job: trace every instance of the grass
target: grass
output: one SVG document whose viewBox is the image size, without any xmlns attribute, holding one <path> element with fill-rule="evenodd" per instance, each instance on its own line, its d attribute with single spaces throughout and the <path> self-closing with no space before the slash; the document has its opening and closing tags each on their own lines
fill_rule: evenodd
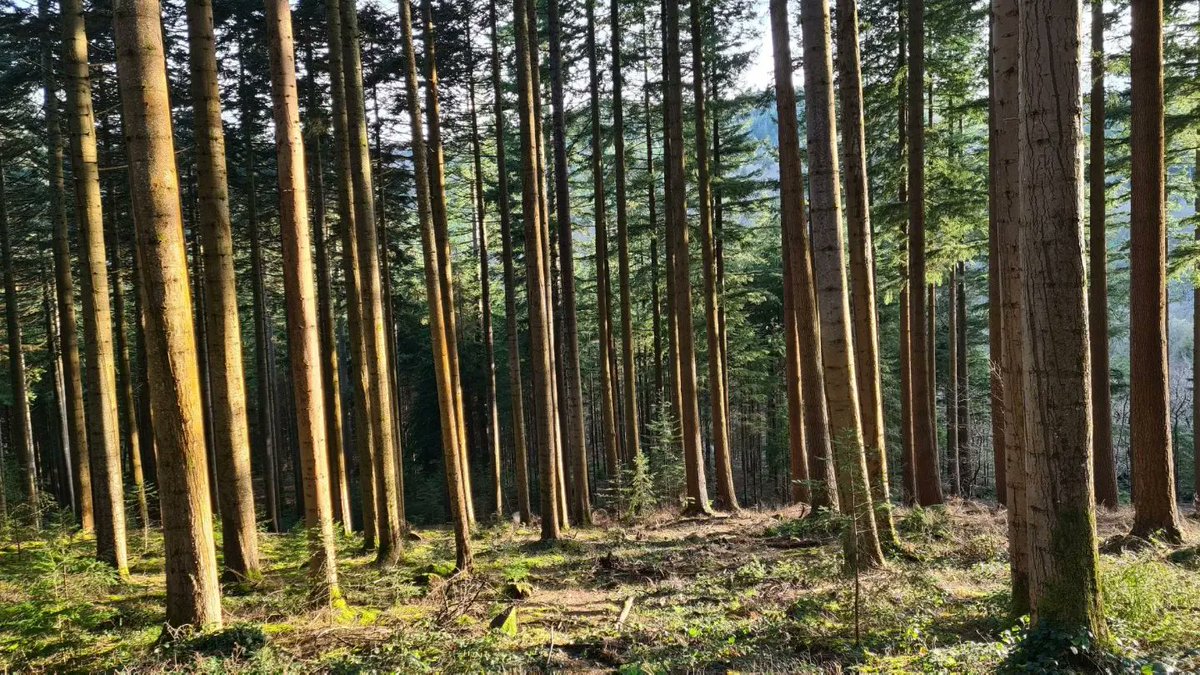
<svg viewBox="0 0 1200 675">
<path fill-rule="evenodd" d="M 797 511 L 752 511 L 727 519 L 681 521 L 666 513 L 653 514 L 637 524 L 573 530 L 560 544 L 540 545 L 536 530 L 503 524 L 476 532 L 476 570 L 466 577 L 446 573 L 454 558 L 452 537 L 446 530 L 422 530 L 395 569 L 379 570 L 350 537 L 339 541 L 339 569 L 349 612 L 312 611 L 306 604 L 303 535 L 263 535 L 264 580 L 251 588 L 227 587 L 223 600 L 226 630 L 183 640 L 161 640 L 164 595 L 160 536 L 131 540 L 131 577 L 123 582 L 90 558 L 94 543 L 62 532 L 0 547 L 0 671 L 248 672 L 323 671 L 465 672 L 544 669 L 603 670 L 637 673 L 713 670 L 817 672 L 991 672 L 1006 665 L 1022 634 L 1019 621 L 1009 616 L 1004 513 L 970 503 L 928 510 L 896 510 L 905 549 L 886 568 L 863 575 L 857 613 L 852 580 L 842 574 L 837 530 L 819 518 L 796 521 Z M 1200 671 L 1200 580 L 1197 549 L 1157 547 L 1101 557 L 1105 602 L 1121 669 L 1168 667 Z M 1101 516 L 1102 537 L 1127 529 L 1129 512 Z M 628 598 L 634 603 L 624 624 L 617 621 Z M 1189 524 L 1188 538 L 1194 545 L 1198 532 Z"/>
</svg>

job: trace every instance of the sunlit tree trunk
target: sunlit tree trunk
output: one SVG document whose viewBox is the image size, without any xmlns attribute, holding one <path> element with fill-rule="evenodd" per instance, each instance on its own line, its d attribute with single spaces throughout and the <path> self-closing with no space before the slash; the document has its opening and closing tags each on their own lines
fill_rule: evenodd
<svg viewBox="0 0 1200 675">
<path fill-rule="evenodd" d="M 457 567 L 462 570 L 469 568 L 472 562 L 469 516 L 460 474 L 462 470 L 458 419 L 462 414 L 454 408 L 461 400 L 454 391 L 458 384 L 453 376 L 448 345 L 455 337 L 446 321 L 445 298 L 442 293 L 443 279 L 451 274 L 451 270 L 440 266 L 431 205 L 429 152 L 426 146 L 413 36 L 412 12 L 409 0 L 400 2 L 400 19 L 405 72 L 405 90 L 412 134 L 414 173 L 425 270 L 425 279 L 430 321 L 431 339 L 438 394 L 444 460 L 447 474 L 449 506 L 455 531 Z"/>
<path fill-rule="evenodd" d="M 773 0 L 770 4 L 780 156 L 780 201 L 783 242 L 785 301 L 785 338 L 787 342 L 788 413 L 791 466 L 791 496 L 793 501 L 802 501 L 807 494 L 814 507 L 834 507 L 838 504 L 831 449 L 820 338 L 810 245 L 804 199 L 789 23 L 786 0 Z"/>
<path fill-rule="evenodd" d="M 354 0 L 340 0 L 342 54 L 347 120 L 347 137 L 354 202 L 356 241 L 360 271 L 360 291 L 362 302 L 362 331 L 365 350 L 364 359 L 370 384 L 368 420 L 373 443 L 378 561 L 387 564 L 395 563 L 403 545 L 404 518 L 402 468 L 395 464 L 395 445 L 400 440 L 394 437 L 392 393 L 388 376 L 390 365 L 386 344 L 388 332 L 383 311 L 383 293 L 380 269 L 377 222 L 374 208 L 360 51 L 358 42 L 357 13 Z"/>
<path fill-rule="evenodd" d="M 1130 424 L 1132 488 L 1135 516 L 1133 534 L 1142 537 L 1157 535 L 1176 542 L 1181 537 L 1175 497 L 1174 464 L 1171 433 L 1168 378 L 1166 287 L 1166 251 L 1163 74 L 1163 33 L 1162 0 L 1146 0 L 1131 6 L 1132 41 L 1130 66 L 1132 107 L 1130 137 L 1131 154 L 1130 266 Z"/>
<path fill-rule="evenodd" d="M 94 527 L 90 464 L 85 423 L 81 373 L 74 303 L 74 282 L 71 263 L 70 238 L 66 214 L 63 168 L 63 143 L 59 119 L 59 108 L 53 63 L 52 38 L 48 29 L 42 40 L 43 104 L 47 134 L 48 180 L 50 187 L 50 216 L 53 228 L 52 240 L 58 325 L 66 415 L 67 434 L 71 464 L 71 477 L 75 511 L 82 532 L 91 532 Z M 39 0 L 39 16 L 49 21 L 49 0 Z"/>
<path fill-rule="evenodd" d="M 166 624 L 171 627 L 219 627 L 222 621 L 211 507 L 207 485 L 207 462 L 192 311 L 170 112 L 161 27 L 161 10 L 157 0 L 122 0 L 114 5 L 116 55 L 124 117 L 128 167 L 140 270 L 155 444 L 158 449 L 158 483 L 161 502 L 166 574 Z"/>
<path fill-rule="evenodd" d="M 260 575 L 242 356 L 242 350 L 233 259 L 233 246 L 215 43 L 211 0 L 188 0 L 189 57 L 194 114 L 195 160 L 197 166 L 200 235 L 203 239 L 206 307 L 206 333 L 214 450 L 217 459 L 218 491 L 223 533 L 222 542 L 225 570 L 231 577 L 252 579 Z"/>
<path fill-rule="evenodd" d="M 310 599 L 327 606 L 342 603 L 338 580 L 330 492 L 319 335 L 307 208 L 306 171 L 299 117 L 291 12 L 286 0 L 267 0 L 265 4 L 271 69 L 271 83 L 279 184 L 279 219 L 283 248 L 284 288 L 287 308 L 289 353 L 296 410 L 296 427 L 300 452 L 300 471 L 303 475 L 305 524 L 309 538 Z"/>
<path fill-rule="evenodd" d="M 924 0 L 908 0 L 907 33 L 909 51 L 907 79 L 908 192 L 909 295 L 912 399 L 911 403 L 914 443 L 915 479 L 918 502 L 923 506 L 942 503 L 943 499 L 936 443 L 935 416 L 931 406 L 932 357 L 926 342 L 927 323 L 925 227 L 924 114 L 925 67 L 924 62 Z"/>
<path fill-rule="evenodd" d="M 518 510 L 522 523 L 532 523 L 528 469 L 527 445 L 525 432 L 524 393 L 517 322 L 516 283 L 513 255 L 512 228 L 505 141 L 503 91 L 500 59 L 496 0 L 489 0 L 489 22 L 491 38 L 491 70 L 493 94 L 493 124 L 495 139 L 496 162 L 498 169 L 497 186 L 504 278 L 506 331 L 510 392 L 510 406 L 512 410 L 512 430 L 513 460 L 515 467 Z"/>
<path fill-rule="evenodd" d="M 377 451 L 372 429 L 374 424 L 369 416 L 372 409 L 372 381 L 367 363 L 368 355 L 363 313 L 362 275 L 358 243 L 351 165 L 346 97 L 343 39 L 340 0 L 326 0 L 327 31 L 329 47 L 329 71 L 332 108 L 335 167 L 343 275 L 345 286 L 347 322 L 350 346 L 350 366 L 348 376 L 351 382 L 354 441 L 358 465 L 362 513 L 362 525 L 365 551 L 374 549 L 380 535 L 375 492 L 375 455 Z"/>
<path fill-rule="evenodd" d="M 1020 252 L 1023 263 L 1023 322 L 1026 400 L 1025 423 L 1032 624 L 1077 634 L 1085 629 L 1094 640 L 1105 641 L 1106 629 L 1101 604 L 1092 475 L 1089 367 L 1082 210 L 1080 59 L 1080 4 L 1071 0 L 1029 0 L 1022 3 L 1020 16 L 1019 115 Z M 1154 1 L 1134 5 L 1134 54 L 1138 51 L 1139 31 L 1148 28 L 1144 9 L 1155 5 Z M 1140 143 L 1136 125 L 1133 139 L 1136 158 Z M 1134 83 L 1138 78 L 1140 62 L 1134 61 Z M 1136 215 L 1139 203 L 1136 181 L 1134 191 Z M 1139 106 L 1135 89 L 1135 124 Z"/>
<path fill-rule="evenodd" d="M 801 17 L 804 48 L 806 111 L 810 171 L 813 260 L 821 322 L 821 342 L 833 456 L 836 469 L 839 500 L 842 512 L 854 520 L 853 527 L 847 528 L 845 550 L 848 566 L 857 569 L 873 567 L 883 562 L 867 469 L 851 331 L 847 276 L 842 232 L 836 126 L 835 122 L 829 0 L 801 0 Z"/>
<path fill-rule="evenodd" d="M 127 561 L 124 504 L 118 436 L 114 353 L 97 156 L 95 123 L 93 117 L 87 43 L 81 0 L 64 0 L 60 3 L 63 43 L 63 64 L 67 77 L 67 108 L 75 192 L 75 215 L 79 228 L 86 367 L 86 406 L 88 422 L 88 442 L 98 559 L 111 565 L 122 575 L 127 574 Z"/>
<path fill-rule="evenodd" d="M 949 472 L 949 484 L 950 494 L 954 496 L 962 496 L 960 469 L 962 448 L 958 445 L 958 413 L 959 407 L 957 381 L 957 362 L 959 358 L 957 339 L 958 328 L 957 297 L 958 289 L 957 266 L 951 269 L 949 281 L 946 288 L 948 301 L 947 340 L 947 373 L 948 379 L 944 399 L 946 410 L 947 455 Z"/>
</svg>

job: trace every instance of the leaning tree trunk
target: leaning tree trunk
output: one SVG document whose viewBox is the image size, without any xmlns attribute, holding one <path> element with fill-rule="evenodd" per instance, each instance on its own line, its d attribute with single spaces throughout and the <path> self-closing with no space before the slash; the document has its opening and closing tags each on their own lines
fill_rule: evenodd
<svg viewBox="0 0 1200 675">
<path fill-rule="evenodd" d="M 720 319 L 723 312 L 719 290 L 717 247 L 714 232 L 712 204 L 712 180 L 710 171 L 704 77 L 703 33 L 701 23 L 701 2 L 692 0 L 689 11 L 691 39 L 695 146 L 696 153 L 705 308 L 710 411 L 717 494 L 717 506 L 722 509 L 735 511 L 739 509 L 733 477 L 731 451 L 729 443 L 728 383 Z"/>
<path fill-rule="evenodd" d="M 1091 479 L 1091 435 L 1087 311 L 1081 204 L 1082 169 L 1078 160 L 1082 121 L 1079 70 L 1080 4 L 1070 0 L 1036 0 L 1023 3 L 1020 18 L 1020 94 L 1019 126 L 1020 246 L 1023 268 L 1026 409 L 1025 424 L 1032 624 L 1079 634 L 1086 630 L 1093 639 L 1104 641 L 1107 632 L 1101 605 L 1093 487 Z M 1134 5 L 1134 54 L 1138 54 L 1140 32 L 1154 15 L 1143 10 L 1157 3 L 1147 2 Z M 1147 177 L 1134 161 L 1135 168 L 1134 213 L 1139 214 L 1138 186 L 1161 197 L 1161 174 L 1158 191 L 1141 183 Z M 1136 125 L 1138 105 L 1138 92 L 1139 60 L 1134 67 Z M 1133 138 L 1135 157 L 1140 149 L 1138 133 L 1148 129 L 1136 126 Z M 1157 138 L 1161 139 L 1161 106 Z"/>
<path fill-rule="evenodd" d="M 493 118 L 497 172 L 497 196 L 501 235 L 505 300 L 506 338 L 508 357 L 510 404 L 512 412 L 512 428 L 513 462 L 515 466 L 518 511 L 522 523 L 532 523 L 528 470 L 528 452 L 525 432 L 524 393 L 517 322 L 516 279 L 513 257 L 512 222 L 509 198 L 509 179 L 506 160 L 503 95 L 500 59 L 496 0 L 489 0 L 489 22 L 491 37 L 491 71 L 493 94 Z"/>
<path fill-rule="evenodd" d="M 1092 369 L 1091 383 L 1095 490 L 1098 505 L 1112 509 L 1120 504 L 1112 437 L 1112 427 L 1108 317 L 1106 218 L 1106 177 L 1105 136 L 1106 126 L 1104 24 L 1103 0 L 1091 0 L 1091 50 L 1090 137 L 1088 173 L 1089 187 L 1089 285 L 1088 290 L 1090 350 Z"/>
<path fill-rule="evenodd" d="M 69 229 L 66 214 L 63 168 L 63 145 L 51 46 L 52 38 L 47 27 L 47 35 L 42 38 L 43 103 L 47 133 L 47 150 L 50 190 L 50 213 L 53 229 L 52 241 L 57 309 L 68 440 L 70 453 L 72 490 L 75 497 L 75 510 L 81 530 L 86 533 L 94 530 L 94 519 L 90 461 L 88 450 L 74 298 L 74 281 L 71 262 Z M 39 0 L 39 17 L 49 22 L 49 0 Z"/>
<path fill-rule="evenodd" d="M 400 18 L 405 69 L 405 88 L 412 133 L 414 170 L 425 273 L 426 290 L 429 307 L 431 339 L 437 385 L 444 460 L 447 474 L 448 500 L 455 531 L 457 568 L 467 570 L 472 562 L 469 515 L 461 479 L 461 459 L 458 418 L 461 413 L 454 408 L 461 400 L 454 390 L 460 385 L 453 377 L 448 342 L 456 339 L 446 321 L 445 298 L 442 293 L 444 279 L 451 271 L 440 266 L 432 211 L 428 162 L 429 156 L 426 146 L 413 38 L 412 9 L 408 0 L 400 2 Z"/>
<path fill-rule="evenodd" d="M 909 297 L 911 342 L 912 396 L 911 405 L 914 439 L 915 478 L 918 502 L 923 506 L 943 503 L 931 389 L 932 358 L 925 337 L 927 330 L 925 223 L 924 116 L 924 86 L 925 78 L 924 55 L 924 0 L 908 0 L 908 39 L 909 53 L 907 87 L 908 108 L 907 115 L 908 157 L 909 269 Z"/>
<path fill-rule="evenodd" d="M 1162 0 L 1148 0 L 1132 5 L 1131 88 L 1132 105 L 1130 139 L 1132 159 L 1130 225 L 1130 422 L 1132 489 L 1135 513 L 1133 535 L 1146 538 L 1155 535 L 1177 542 L 1181 538 L 1176 502 L 1169 399 L 1166 293 L 1166 255 L 1163 72 L 1163 31 Z"/>
<path fill-rule="evenodd" d="M 6 190 L 3 162 L 0 158 L 0 258 L 2 258 L 7 334 L 10 368 L 10 383 L 13 400 L 11 419 L 15 422 L 9 434 L 10 444 L 15 447 L 21 472 L 20 481 L 27 511 L 23 520 L 35 529 L 40 529 L 41 523 L 36 462 L 35 458 L 31 425 L 26 371 L 20 322 L 20 307 L 14 268 L 8 220 Z"/>
<path fill-rule="evenodd" d="M 283 275 L 288 321 L 288 340 L 300 457 L 299 470 L 303 476 L 305 523 L 309 538 L 310 598 L 318 603 L 336 607 L 342 604 L 338 580 L 329 480 L 319 335 L 307 208 L 306 174 L 299 114 L 290 5 L 284 0 L 266 0 L 266 8 L 280 202 L 279 209 L 280 234 L 283 242 Z"/>
<path fill-rule="evenodd" d="M 219 627 L 222 621 L 211 507 L 207 485 L 207 464 L 201 396 L 186 257 L 161 28 L 161 10 L 157 0 L 124 0 L 114 5 L 116 55 L 125 125 L 125 133 L 140 272 L 147 355 L 162 516 L 166 578 L 166 624 L 171 627 Z"/>
<path fill-rule="evenodd" d="M 669 143 L 666 158 L 669 169 L 667 173 L 667 221 L 672 253 L 673 294 L 672 299 L 677 325 L 677 341 L 676 356 L 680 394 L 680 417 L 688 504 L 684 512 L 705 514 L 710 513 L 700 429 L 692 315 L 692 298 L 689 265 L 690 260 L 684 164 L 682 101 L 681 48 L 679 29 L 679 0 L 665 0 L 666 15 L 664 21 L 666 30 L 665 51 L 668 78 L 664 103 L 667 117 L 666 132 Z"/>
<path fill-rule="evenodd" d="M 221 514 L 223 558 L 227 576 L 253 580 L 261 575 L 258 550 L 240 330 L 222 120 L 211 0 L 188 0 L 189 57 L 194 114 L 195 160 L 197 169 L 200 235 L 203 240 L 207 351 L 214 449 L 217 461 L 218 502 Z"/>
<path fill-rule="evenodd" d="M 835 508 L 838 503 L 830 440 L 820 337 L 808 229 L 805 212 L 796 102 L 793 80 L 789 23 L 786 0 L 773 0 L 770 4 L 780 156 L 780 201 L 783 242 L 788 408 L 792 501 L 801 501 L 808 489 L 813 507 Z"/>
<path fill-rule="evenodd" d="M 67 76 L 67 103 L 72 165 L 75 185 L 76 217 L 79 227 L 86 366 L 86 409 L 89 434 L 87 441 L 92 479 L 93 501 L 98 559 L 111 565 L 122 575 L 128 574 L 123 487 L 121 474 L 116 397 L 115 366 L 96 144 L 95 122 L 93 117 L 87 41 L 81 0 L 64 0 L 59 4 L 62 17 L 63 61 Z"/>
<path fill-rule="evenodd" d="M 898 545 L 899 541 L 892 521 L 880 368 L 878 323 L 876 307 L 874 245 L 871 225 L 859 37 L 857 0 L 838 0 L 836 7 L 836 22 L 837 67 L 843 141 L 843 170 L 845 178 L 845 206 L 849 237 L 850 267 L 850 286 L 857 381 L 870 488 L 881 542 L 890 547 Z"/>
<path fill-rule="evenodd" d="M 804 49 L 806 109 L 810 170 L 813 259 L 821 321 L 821 340 L 830 429 L 841 511 L 854 520 L 853 526 L 847 528 L 845 550 L 847 566 L 856 569 L 875 567 L 883 562 L 870 489 L 862 430 L 851 332 L 847 277 L 842 234 L 833 88 L 829 0 L 801 0 L 801 15 Z"/>
</svg>

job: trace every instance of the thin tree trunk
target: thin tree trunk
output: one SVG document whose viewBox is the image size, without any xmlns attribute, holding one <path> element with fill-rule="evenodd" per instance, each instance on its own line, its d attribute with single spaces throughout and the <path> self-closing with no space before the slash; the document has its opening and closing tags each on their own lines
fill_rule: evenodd
<svg viewBox="0 0 1200 675">
<path fill-rule="evenodd" d="M 851 300 L 857 382 L 870 488 L 881 543 L 891 548 L 899 543 L 892 520 L 879 357 L 878 321 L 876 307 L 874 246 L 870 210 L 858 21 L 858 0 L 837 0 L 836 25 L 837 65 L 843 146 L 846 211 L 849 237 Z"/>
<path fill-rule="evenodd" d="M 122 577 L 127 574 L 126 534 L 118 432 L 114 352 L 104 242 L 103 224 L 87 44 L 81 0 L 63 0 L 60 4 L 63 41 L 63 61 L 67 76 L 67 106 L 76 207 L 75 212 L 79 230 L 86 365 L 84 376 L 87 382 L 85 403 L 88 421 L 88 444 L 98 559 L 113 566 Z"/>
<path fill-rule="evenodd" d="M 199 226 L 204 250 L 206 337 L 214 451 L 217 459 L 218 493 L 222 524 L 225 573 L 234 578 L 252 580 L 261 575 L 258 554 L 256 517 L 253 490 L 240 329 L 233 258 L 232 227 L 231 223 L 211 0 L 188 0 L 189 57 L 194 114 L 195 158 L 198 176 Z"/>
<path fill-rule="evenodd" d="M 74 282 L 71 263 L 68 223 L 66 219 L 65 190 L 63 171 L 63 143 L 59 119 L 59 111 L 51 45 L 52 37 L 48 28 L 42 40 L 43 104 L 47 133 L 48 181 L 50 185 L 50 215 L 53 227 L 52 241 L 60 348 L 64 386 L 67 430 L 75 513 L 82 531 L 86 533 L 94 530 L 93 497 L 82 388 L 82 381 L 74 303 Z M 49 0 L 39 0 L 39 17 L 49 22 Z M 81 6 L 75 4 L 75 10 L 82 12 Z M 87 43 L 76 43 L 85 49 Z M 76 24 L 77 29 L 82 31 L 82 24 Z"/>
<path fill-rule="evenodd" d="M 158 481 L 162 510 L 166 579 L 166 624 L 171 627 L 219 627 L 222 621 L 211 507 L 206 482 L 207 464 L 196 349 L 176 167 L 161 28 L 161 10 L 157 0 L 135 0 L 114 6 L 116 55 L 124 115 L 129 174 L 140 271 L 155 442 L 158 452 Z"/>
<path fill-rule="evenodd" d="M 1008 438 L 1003 348 L 1006 331 L 1004 324 L 1002 268 L 1002 235 L 999 231 L 1001 192 L 998 180 L 1000 168 L 997 151 L 996 134 L 999 127 L 997 96 L 998 92 L 996 63 L 998 22 L 996 18 L 996 4 L 989 5 L 988 117 L 989 137 L 988 170 L 989 224 L 988 247 L 988 314 L 990 406 L 995 490 L 997 503 L 1003 507 L 1007 502 L 1006 477 L 1007 439 Z"/>
<path fill-rule="evenodd" d="M 1170 421 L 1166 295 L 1166 251 L 1163 74 L 1163 24 L 1161 0 L 1148 0 L 1132 5 L 1131 88 L 1132 105 L 1130 143 L 1132 153 L 1130 231 L 1130 437 L 1135 516 L 1133 534 L 1147 539 L 1153 534 L 1175 542 L 1181 538 L 1175 495 L 1174 466 Z"/>
<path fill-rule="evenodd" d="M 901 287 L 899 293 L 899 352 L 901 403 L 901 429 L 902 449 L 901 454 L 903 487 L 902 496 L 904 503 L 911 506 L 916 503 L 915 462 L 915 443 L 912 413 L 912 390 L 911 309 L 909 303 L 911 288 L 908 261 L 908 221 L 905 217 L 900 224 L 901 230 L 900 247 L 903 252 L 900 264 Z M 901 91 L 898 102 L 898 149 L 905 158 L 909 152 L 907 128 L 908 121 L 907 82 L 903 77 L 898 85 Z M 897 73 L 906 72 L 908 59 L 906 17 L 908 0 L 898 0 L 898 38 Z M 898 201 L 907 210 L 908 198 L 907 165 L 906 161 L 899 169 Z"/>
<path fill-rule="evenodd" d="M 956 329 L 953 338 L 956 343 L 957 358 L 955 362 L 954 378 L 957 404 L 956 417 L 958 475 L 960 495 L 965 498 L 971 498 L 973 491 L 974 461 L 970 445 L 969 400 L 969 375 L 968 326 L 965 277 L 966 271 L 964 262 L 959 262 L 957 272 L 956 307 L 952 310 L 957 314 Z"/>
<path fill-rule="evenodd" d="M 414 170 L 425 271 L 426 290 L 429 307 L 431 338 L 437 384 L 444 459 L 447 475 L 449 505 L 455 530 L 457 568 L 463 570 L 469 568 L 473 559 L 469 536 L 470 521 L 461 478 L 461 459 L 458 418 L 461 413 L 454 408 L 462 400 L 454 395 L 459 383 L 454 379 L 447 342 L 455 340 L 451 325 L 447 325 L 444 304 L 448 299 L 443 297 L 443 278 L 452 274 L 450 269 L 440 267 L 432 211 L 428 162 L 429 156 L 426 145 L 418 84 L 417 65 L 413 43 L 412 5 L 405 0 L 400 5 L 400 19 L 405 70 L 405 88 L 412 133 Z"/>
<path fill-rule="evenodd" d="M 844 536 L 847 567 L 858 569 L 873 567 L 883 563 L 867 469 L 851 331 L 847 276 L 842 234 L 836 126 L 835 122 L 829 0 L 801 0 L 801 17 L 804 48 L 806 111 L 810 171 L 813 260 L 821 322 L 821 343 L 834 463 L 836 468 L 839 502 L 842 512 L 855 520 Z"/>
<path fill-rule="evenodd" d="M 665 395 L 664 386 L 662 336 L 663 331 L 659 279 L 657 196 L 656 182 L 654 176 L 653 127 L 651 114 L 649 76 L 649 50 L 643 38 L 643 102 L 645 118 L 647 197 L 648 221 L 650 233 L 651 294 L 654 361 L 655 405 L 662 403 Z"/>
<path fill-rule="evenodd" d="M 1032 624 L 1076 634 L 1086 630 L 1095 640 L 1104 641 L 1107 633 L 1101 605 L 1093 487 L 1091 476 L 1091 435 L 1087 317 L 1081 203 L 1082 174 L 1079 157 L 1081 130 L 1079 3 L 1059 0 L 1036 0 L 1022 4 L 1020 19 L 1020 101 L 1019 122 L 1020 247 L 1023 266 L 1024 323 L 1027 405 L 1025 412 Z M 1134 5 L 1134 55 L 1138 53 L 1139 31 L 1148 28 L 1142 9 L 1155 3 Z M 1139 150 L 1138 92 L 1139 61 L 1134 62 L 1135 129 L 1133 138 L 1135 158 Z M 1137 229 L 1139 170 L 1135 160 L 1135 237 Z"/>
<path fill-rule="evenodd" d="M 524 396 L 517 317 L 515 265 L 513 261 L 512 222 L 509 195 L 509 178 L 507 169 L 503 93 L 500 59 L 496 0 L 489 0 L 489 21 L 491 36 L 491 68 L 493 95 L 493 120 L 496 154 L 498 195 L 505 295 L 505 310 L 512 427 L 513 461 L 515 465 L 518 512 L 522 523 L 532 523 L 528 469 L 527 445 L 525 431 Z"/>
<path fill-rule="evenodd" d="M 946 411 L 947 454 L 949 469 L 950 495 L 962 497 L 960 469 L 960 454 L 962 450 L 959 446 L 958 417 L 959 406 L 957 380 L 957 363 L 959 359 L 957 339 L 958 327 L 957 306 L 958 302 L 957 293 L 958 289 L 957 266 L 951 268 L 949 283 L 947 285 L 948 310 L 947 343 L 947 374 L 948 378 L 944 400 Z"/>
<path fill-rule="evenodd" d="M 51 369 L 50 376 L 54 391 L 55 414 L 58 420 L 57 428 L 60 454 L 57 462 L 60 468 L 57 479 L 61 503 L 72 508 L 73 512 L 77 507 L 77 498 L 74 492 L 73 471 L 69 430 L 69 420 L 66 404 L 66 390 L 63 375 L 63 363 L 60 343 L 57 332 L 57 318 L 48 283 L 43 283 L 43 312 L 45 319 L 47 359 Z"/>
<path fill-rule="evenodd" d="M 305 523 L 309 538 L 310 599 L 322 605 L 337 607 L 343 604 L 338 581 L 329 479 L 319 334 L 307 208 L 306 172 L 300 123 L 290 5 L 284 0 L 267 0 L 265 4 L 268 34 L 280 201 L 279 208 L 280 233 L 283 244 L 284 287 L 288 319 L 288 339 L 300 458 L 299 470 L 303 475 Z"/>
<path fill-rule="evenodd" d="M 622 56 L 623 38 L 619 0 L 610 0 L 610 53 L 612 61 L 612 130 L 614 149 L 614 180 L 615 184 L 618 249 L 618 279 L 621 320 L 622 363 L 624 382 L 624 449 L 627 460 L 631 461 L 640 451 L 637 374 L 634 349 L 628 221 L 628 210 L 623 89 Z"/>
<path fill-rule="evenodd" d="M 927 326 L 926 304 L 924 128 L 924 88 L 925 76 L 924 53 L 924 0 L 908 0 L 908 44 L 909 50 L 907 91 L 908 105 L 907 118 L 909 146 L 907 175 L 909 196 L 908 204 L 909 224 L 908 230 L 910 331 L 915 338 L 911 340 L 912 398 L 911 406 L 914 434 L 915 478 L 918 502 L 923 506 L 943 503 L 936 439 L 935 415 L 931 405 L 932 356 L 929 352 L 925 338 Z"/>
</svg>

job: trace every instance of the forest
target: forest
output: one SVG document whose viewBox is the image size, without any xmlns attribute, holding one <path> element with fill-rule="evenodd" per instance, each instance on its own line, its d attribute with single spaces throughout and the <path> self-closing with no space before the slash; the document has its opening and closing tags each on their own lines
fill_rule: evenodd
<svg viewBox="0 0 1200 675">
<path fill-rule="evenodd" d="M 0 0 L 0 333 L 0 672 L 441 672 L 1200 673 L 1200 455 L 1200 3 L 1165 0 Z"/>
</svg>

